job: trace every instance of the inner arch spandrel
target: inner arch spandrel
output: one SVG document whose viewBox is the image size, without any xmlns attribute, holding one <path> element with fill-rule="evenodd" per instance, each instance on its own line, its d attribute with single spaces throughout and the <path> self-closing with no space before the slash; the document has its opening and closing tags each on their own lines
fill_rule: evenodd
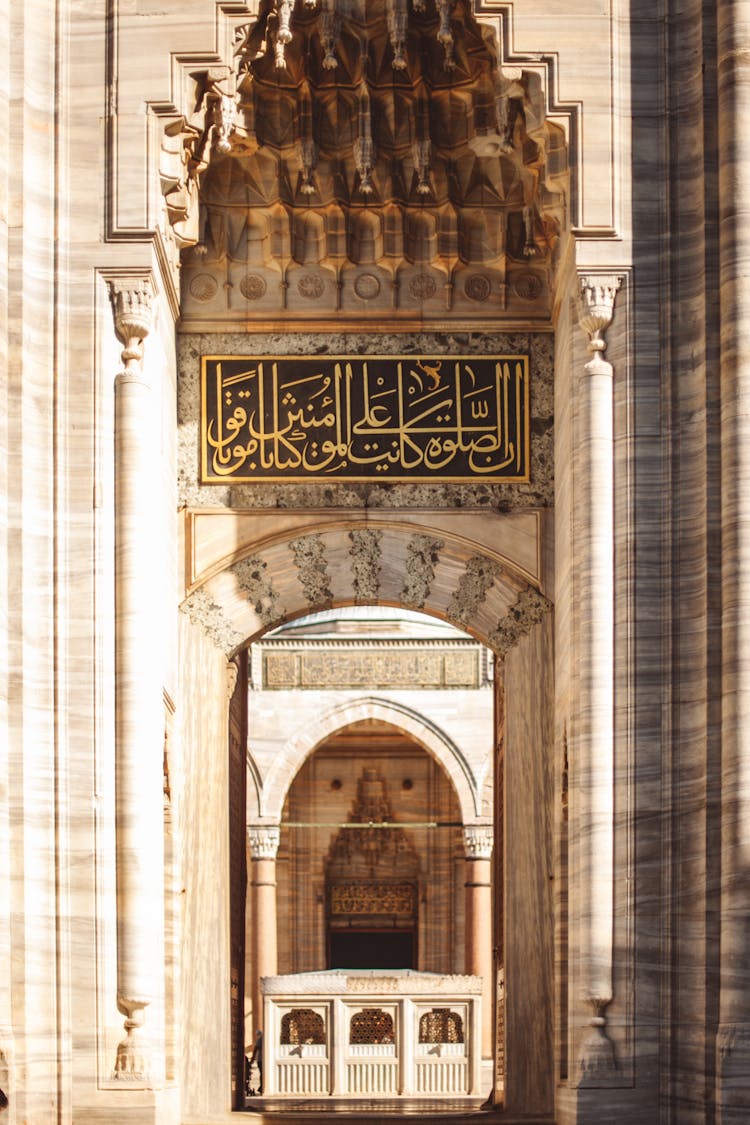
<svg viewBox="0 0 750 1125">
<path fill-rule="evenodd" d="M 321 529 L 301 536 L 293 534 L 246 554 L 196 587 L 183 603 L 183 610 L 206 629 L 228 653 L 283 622 L 332 606 L 374 604 L 402 606 L 430 613 L 462 628 L 492 647 L 503 649 L 508 640 L 550 607 L 538 571 L 532 583 L 522 571 L 490 553 L 481 545 L 440 534 L 440 518 L 432 536 L 388 521 L 335 522 L 330 532 L 318 516 Z M 502 541 L 503 518 L 496 517 L 497 537 Z M 543 526 L 531 513 L 528 526 Z"/>
</svg>

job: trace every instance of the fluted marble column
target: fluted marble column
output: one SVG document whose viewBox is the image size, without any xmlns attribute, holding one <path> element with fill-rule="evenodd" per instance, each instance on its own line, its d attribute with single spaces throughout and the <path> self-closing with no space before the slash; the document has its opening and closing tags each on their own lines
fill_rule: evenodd
<svg viewBox="0 0 750 1125">
<path fill-rule="evenodd" d="M 463 836 L 466 862 L 465 903 L 465 970 L 467 974 L 480 976 L 482 980 L 482 1057 L 486 1059 L 493 1056 L 493 1009 L 492 904 L 492 882 L 491 861 L 493 845 L 493 827 L 486 824 L 464 825 Z"/>
<path fill-rule="evenodd" d="M 261 1028 L 263 1017 L 263 1002 L 260 986 L 261 977 L 277 974 L 277 914 L 276 891 L 276 859 L 280 838 L 280 829 L 278 825 L 249 825 L 248 833 L 251 861 L 250 879 L 251 895 L 251 926 L 252 930 L 250 971 L 253 1018 L 257 1027 Z"/>
<path fill-rule="evenodd" d="M 163 715 L 161 674 L 156 657 L 154 600 L 155 486 L 155 417 L 158 406 L 143 367 L 143 342 L 151 327 L 153 291 L 149 277 L 126 277 L 109 282 L 115 328 L 122 345 L 123 368 L 115 381 L 115 759 L 117 918 L 117 1004 L 125 1019 L 125 1037 L 118 1047 L 113 1077 L 132 1082 L 147 1082 L 150 1076 L 146 1052 L 136 1033 L 155 994 L 163 910 Z"/>
<path fill-rule="evenodd" d="M 580 708 L 576 752 L 577 785 L 580 796 L 580 833 L 577 842 L 581 880 L 581 985 L 592 1010 L 591 1031 L 583 1043 L 579 1063 L 579 1084 L 587 1087 L 608 1083 L 616 1072 L 613 1046 L 606 1032 L 606 1009 L 612 999 L 614 818 L 614 596 L 613 367 L 603 358 L 606 345 L 603 334 L 611 321 L 620 278 L 612 275 L 587 274 L 579 276 L 579 322 L 588 339 L 590 357 L 577 381 L 579 455 L 576 464 L 575 495 L 579 526 L 582 530 L 575 603 L 580 645 Z"/>
<path fill-rule="evenodd" d="M 750 112 L 750 5 L 747 0 L 717 0 L 718 28 L 721 372 L 723 627 L 721 810 L 722 838 L 721 881 L 720 1023 L 717 1041 L 717 1119 L 721 1124 L 750 1121 L 750 846 L 750 352 L 750 160 L 747 149 L 747 123 Z"/>
</svg>

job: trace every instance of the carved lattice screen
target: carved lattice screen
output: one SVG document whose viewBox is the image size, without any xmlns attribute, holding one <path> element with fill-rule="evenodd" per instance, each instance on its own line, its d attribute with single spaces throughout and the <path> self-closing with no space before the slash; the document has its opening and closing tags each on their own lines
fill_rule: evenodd
<svg viewBox="0 0 750 1125">
<path fill-rule="evenodd" d="M 428 1044 L 449 1043 L 464 1043 L 463 1021 L 461 1015 L 448 1008 L 433 1008 L 431 1011 L 422 1015 L 419 1022 L 419 1042 Z"/>
<path fill-rule="evenodd" d="M 350 1044 L 374 1044 L 395 1043 L 395 1034 L 393 1018 L 389 1013 L 377 1008 L 367 1008 L 355 1013 L 352 1017 L 350 1027 Z"/>
<path fill-rule="evenodd" d="M 326 1041 L 325 1028 L 322 1016 L 309 1008 L 294 1009 L 284 1014 L 281 1021 L 280 1040 L 280 1045 L 292 1045 L 305 1044 L 324 1045 Z"/>
</svg>

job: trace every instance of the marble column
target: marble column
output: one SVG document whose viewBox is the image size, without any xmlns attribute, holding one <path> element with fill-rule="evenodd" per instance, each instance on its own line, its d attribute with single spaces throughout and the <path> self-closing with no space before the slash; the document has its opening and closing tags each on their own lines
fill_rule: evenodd
<svg viewBox="0 0 750 1125">
<path fill-rule="evenodd" d="M 720 1005 L 717 1044 L 717 1122 L 747 1122 L 750 1118 L 750 831 L 750 355 L 747 342 L 750 329 L 750 159 L 747 152 L 747 122 L 750 111 L 750 6 L 746 0 L 717 0 L 718 27 L 720 266 L 722 505 L 722 683 Z"/>
<path fill-rule="evenodd" d="M 482 1058 L 493 1058 L 493 969 L 492 942 L 492 880 L 491 861 L 493 845 L 493 827 L 486 824 L 464 825 L 463 832 L 466 864 L 465 935 L 465 972 L 482 978 Z"/>
<path fill-rule="evenodd" d="M 577 380 L 578 436 L 575 488 L 580 541 L 578 545 L 579 563 L 574 597 L 577 618 L 580 677 L 580 708 L 577 726 L 575 771 L 579 796 L 577 851 L 581 891 L 580 940 L 580 981 L 585 999 L 591 1008 L 590 1031 L 584 1040 L 578 1062 L 580 1086 L 606 1085 L 616 1074 L 614 1050 L 606 1029 L 606 1010 L 612 999 L 614 860 L 614 578 L 613 367 L 603 358 L 606 345 L 603 335 L 613 316 L 615 297 L 622 279 L 612 275 L 587 274 L 579 276 L 579 323 L 588 338 L 589 359 Z"/>
<path fill-rule="evenodd" d="M 123 369 L 115 381 L 115 772 L 117 919 L 117 1005 L 124 1017 L 125 1037 L 118 1047 L 113 1077 L 130 1082 L 149 1082 L 149 1068 L 145 1050 L 137 1033 L 156 991 L 163 918 L 163 742 L 164 732 L 162 682 L 154 636 L 153 550 L 157 525 L 156 496 L 156 446 L 158 402 L 143 365 L 143 342 L 151 327 L 153 288 L 149 277 L 142 274 L 109 281 L 116 333 L 123 346 Z"/>
<path fill-rule="evenodd" d="M 263 1016 L 263 1000 L 260 988 L 260 978 L 277 974 L 277 914 L 276 891 L 276 858 L 280 837 L 279 825 L 248 825 L 248 834 L 251 862 L 250 875 L 252 939 L 251 944 L 250 971 L 253 1018 L 257 1027 L 261 1028 Z"/>
</svg>

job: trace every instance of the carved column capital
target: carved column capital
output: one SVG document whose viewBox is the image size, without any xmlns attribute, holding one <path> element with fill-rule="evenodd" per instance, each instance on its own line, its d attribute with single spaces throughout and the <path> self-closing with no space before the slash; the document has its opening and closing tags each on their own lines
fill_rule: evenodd
<svg viewBox="0 0 750 1125">
<path fill-rule="evenodd" d="M 239 670 L 237 664 L 233 661 L 228 661 L 226 669 L 226 696 L 227 702 L 231 701 L 235 691 L 237 683 Z"/>
<path fill-rule="evenodd" d="M 615 298 L 622 281 L 622 276 L 614 274 L 580 274 L 578 280 L 578 308 L 579 324 L 589 338 L 589 350 L 593 353 L 603 353 L 607 346 L 603 336 L 613 317 Z"/>
<path fill-rule="evenodd" d="M 149 333 L 152 326 L 153 314 L 154 289 L 149 275 L 111 279 L 108 283 L 110 298 L 112 304 L 115 332 L 124 346 L 122 353 L 125 375 L 140 375 L 143 356 L 143 341 Z"/>
<path fill-rule="evenodd" d="M 280 840 L 280 826 L 273 824 L 256 825 L 247 825 L 248 838 L 252 860 L 275 860 Z"/>
<path fill-rule="evenodd" d="M 463 825 L 463 839 L 466 858 L 472 860 L 489 860 L 492 854 L 494 834 L 492 825 L 486 824 Z"/>
</svg>

